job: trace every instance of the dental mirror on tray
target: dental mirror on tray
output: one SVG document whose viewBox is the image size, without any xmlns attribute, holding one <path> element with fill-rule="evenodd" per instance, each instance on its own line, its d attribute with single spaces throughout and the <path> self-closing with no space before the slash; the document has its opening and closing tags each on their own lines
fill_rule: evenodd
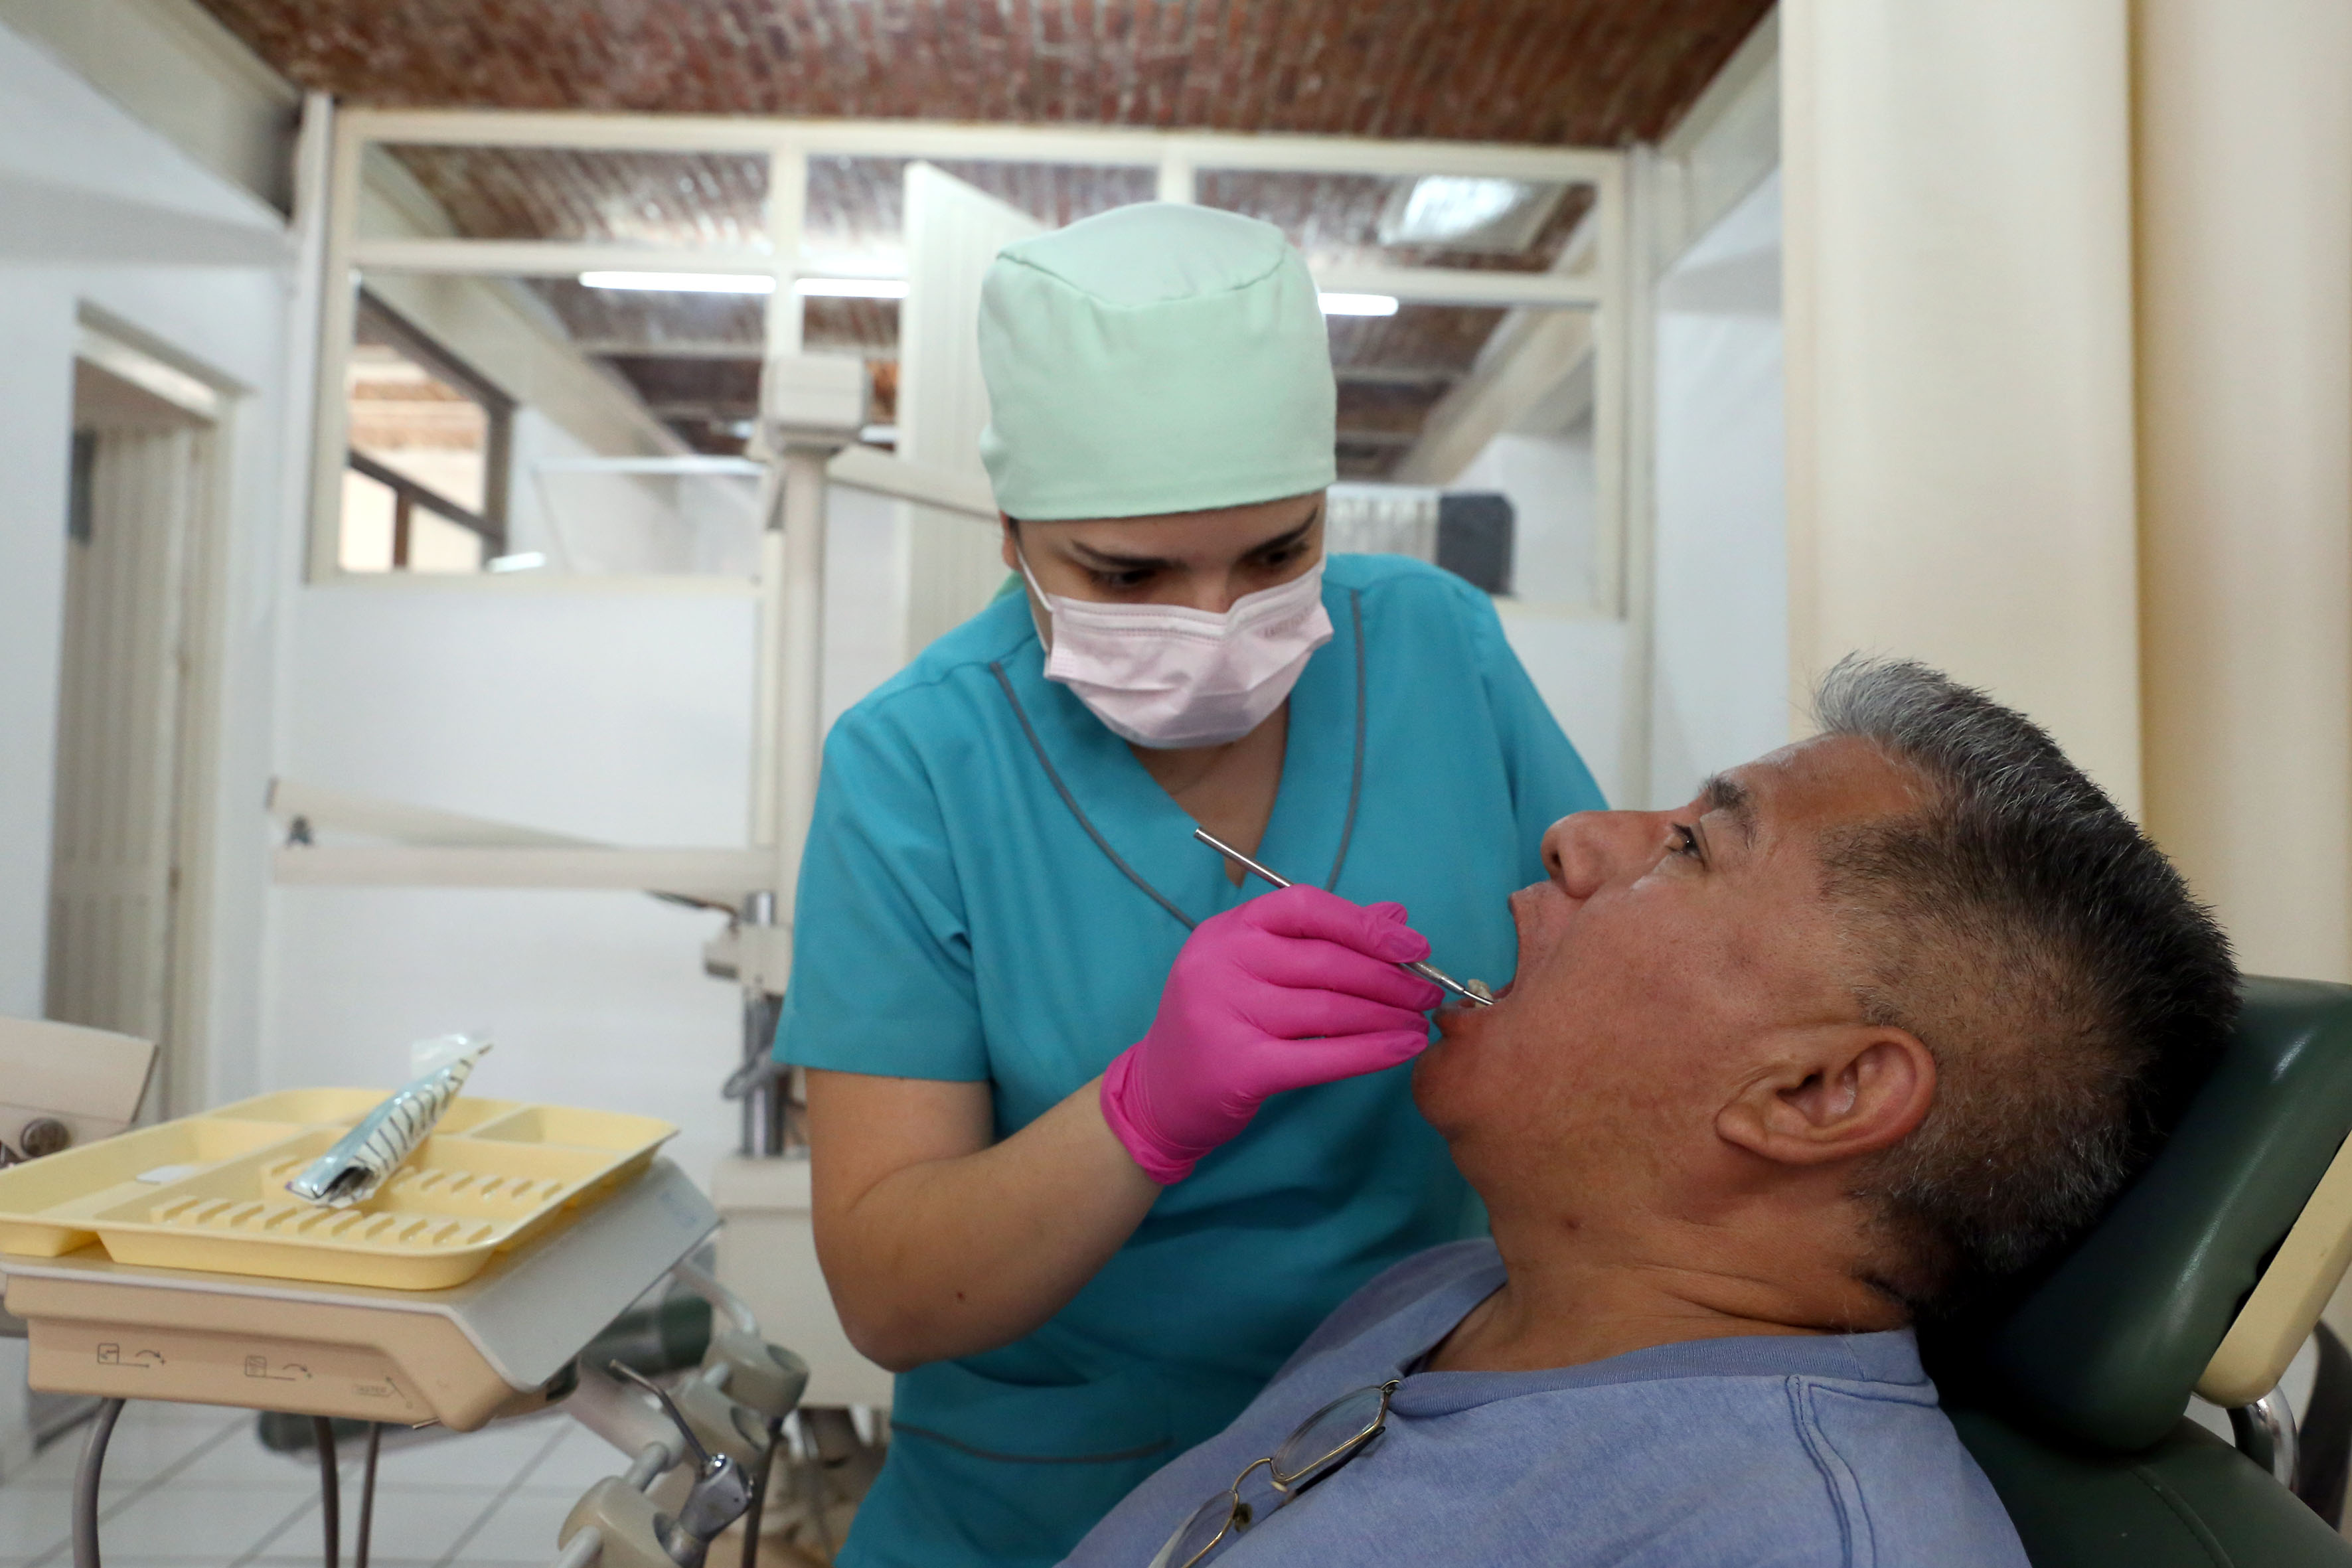
<svg viewBox="0 0 2352 1568">
<path fill-rule="evenodd" d="M 1483 982 L 1474 979 L 1466 983 L 1456 980 L 1429 963 L 1415 961 L 1398 965 L 1479 1006 L 1493 1006 L 1496 998 Z M 1250 857 L 1220 840 L 1205 828 L 1196 827 L 1193 837 L 1277 888 L 1289 888 L 1294 884 Z"/>
</svg>

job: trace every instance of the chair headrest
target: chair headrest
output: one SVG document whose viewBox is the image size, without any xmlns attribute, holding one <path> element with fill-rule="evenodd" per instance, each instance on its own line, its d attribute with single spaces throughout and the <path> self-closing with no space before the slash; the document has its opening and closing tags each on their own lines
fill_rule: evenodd
<svg viewBox="0 0 2352 1568">
<path fill-rule="evenodd" d="M 2013 1406 L 2084 1442 L 2123 1452 L 2148 1447 L 2170 1430 L 2231 1326 L 2352 1131 L 2352 986 L 2249 976 L 2233 1040 L 2165 1148 L 2088 1237 L 1990 1334 L 1985 1359 Z"/>
</svg>

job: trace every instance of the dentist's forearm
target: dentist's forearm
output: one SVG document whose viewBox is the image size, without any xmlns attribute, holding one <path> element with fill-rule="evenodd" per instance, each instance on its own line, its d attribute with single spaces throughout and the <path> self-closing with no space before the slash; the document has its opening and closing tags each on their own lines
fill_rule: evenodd
<svg viewBox="0 0 2352 1568">
<path fill-rule="evenodd" d="M 995 1348 L 1033 1332 L 1069 1301 L 1130 1236 L 1161 1189 L 1137 1164 L 1103 1121 L 1099 1079 L 1091 1080 L 1011 1138 L 994 1142 L 990 1086 L 812 1070 L 808 1076 L 815 1238 L 820 1261 L 845 1331 L 861 1353 L 894 1371 Z"/>
</svg>

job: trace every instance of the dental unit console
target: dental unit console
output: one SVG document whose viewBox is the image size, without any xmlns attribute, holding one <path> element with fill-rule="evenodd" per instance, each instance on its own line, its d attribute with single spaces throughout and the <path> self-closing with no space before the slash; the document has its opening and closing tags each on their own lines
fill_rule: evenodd
<svg viewBox="0 0 2352 1568">
<path fill-rule="evenodd" d="M 284 1191 L 286 1183 L 384 1098 L 374 1090 L 289 1089 L 68 1151 L 0 1173 L 0 1260 L 9 1312 L 29 1322 L 31 1382 L 47 1392 L 183 1400 L 470 1430 L 506 1407 L 535 1405 L 577 1349 L 717 1226 L 717 1215 L 692 1184 L 655 1152 L 674 1131 L 651 1118 L 486 1100 L 463 1099 L 372 1198 L 320 1208 Z"/>
<path fill-rule="evenodd" d="M 769 1465 L 808 1377 L 805 1363 L 761 1339 L 751 1310 L 691 1260 L 719 1224 L 708 1197 L 657 1150 L 676 1129 L 644 1116 L 456 1096 L 452 1085 L 435 1124 L 371 1171 L 372 1191 L 329 1208 L 286 1189 L 327 1152 L 387 1126 L 382 1090 L 292 1089 L 73 1147 L 0 1171 L 0 1259 L 9 1331 L 25 1334 L 33 1389 L 101 1398 L 73 1500 L 76 1564 L 98 1563 L 98 1479 L 120 1401 L 137 1399 L 200 1403 L 390 1426 L 439 1425 L 460 1432 L 558 1404 L 632 1458 L 584 1496 L 549 1552 L 562 1568 L 698 1568 L 710 1540 L 745 1516 L 755 1539 Z M 656 1405 L 585 1350 L 665 1279 L 711 1303 L 711 1329 L 698 1365 Z"/>
</svg>

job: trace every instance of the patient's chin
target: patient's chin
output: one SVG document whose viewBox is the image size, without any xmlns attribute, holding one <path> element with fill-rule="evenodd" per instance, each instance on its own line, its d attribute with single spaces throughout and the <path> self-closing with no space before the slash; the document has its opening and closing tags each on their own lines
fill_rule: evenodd
<svg viewBox="0 0 2352 1568">
<path fill-rule="evenodd" d="M 1463 1119 L 1478 1077 L 1475 1025 L 1451 1024 L 1442 1013 L 1438 1020 L 1442 1037 L 1423 1052 L 1413 1067 L 1412 1088 L 1416 1106 L 1435 1129 L 1448 1137 Z"/>
</svg>

